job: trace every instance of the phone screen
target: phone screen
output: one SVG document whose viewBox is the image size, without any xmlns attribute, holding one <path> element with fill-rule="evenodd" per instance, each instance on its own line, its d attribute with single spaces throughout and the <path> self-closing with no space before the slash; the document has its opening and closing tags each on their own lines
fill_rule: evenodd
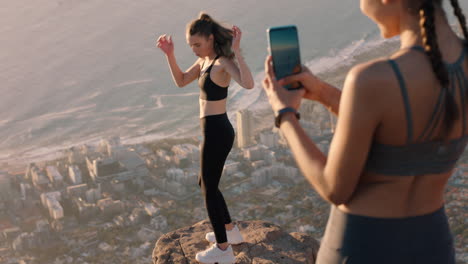
<svg viewBox="0 0 468 264">
<path fill-rule="evenodd" d="M 293 25 L 289 26 L 272 27 L 267 30 L 269 41 L 269 49 L 272 57 L 275 74 L 278 80 L 287 76 L 301 72 L 301 66 L 298 35 L 297 28 Z M 298 89 L 303 86 L 299 83 L 295 83 L 286 86 L 287 89 Z"/>
</svg>

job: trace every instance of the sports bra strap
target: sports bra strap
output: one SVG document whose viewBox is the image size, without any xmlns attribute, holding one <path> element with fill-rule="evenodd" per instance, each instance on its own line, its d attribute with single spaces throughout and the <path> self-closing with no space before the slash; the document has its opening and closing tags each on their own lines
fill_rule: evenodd
<svg viewBox="0 0 468 264">
<path fill-rule="evenodd" d="M 217 55 L 210 65 L 208 69 L 212 69 L 211 68 L 214 64 L 216 60 L 221 56 Z"/>
<path fill-rule="evenodd" d="M 453 85 L 458 85 L 461 99 L 460 98 L 461 104 L 461 108 L 462 118 L 463 124 L 462 135 L 466 135 L 466 115 L 465 111 L 466 107 L 466 100 L 465 96 L 467 91 L 466 91 L 468 83 L 468 81 L 463 71 L 462 67 L 459 68 L 459 69 L 453 72 L 451 77 L 453 78 L 452 81 Z"/>
<path fill-rule="evenodd" d="M 392 68 L 395 73 L 398 80 L 401 91 L 406 112 L 407 128 L 407 142 L 410 143 L 414 140 L 412 140 L 413 134 L 413 126 L 412 113 L 409 101 L 409 97 L 408 97 L 406 85 L 402 74 L 397 64 L 394 60 L 390 59 L 388 61 L 392 67 Z"/>
<path fill-rule="evenodd" d="M 214 60 L 213 60 L 208 68 L 203 72 L 208 73 L 211 71 L 212 66 L 213 66 L 215 61 L 221 56 L 217 55 Z M 201 65 L 200 69 L 203 69 L 204 65 L 204 61 L 203 60 L 202 67 Z M 199 74 L 198 79 L 200 76 Z"/>
<path fill-rule="evenodd" d="M 418 141 L 425 140 L 429 139 L 440 120 L 444 111 L 440 108 L 443 104 L 443 100 L 442 100 L 446 92 L 446 89 L 441 89 L 438 98 L 436 105 L 433 110 L 431 117 L 425 128 L 423 132 L 418 139 Z"/>
</svg>

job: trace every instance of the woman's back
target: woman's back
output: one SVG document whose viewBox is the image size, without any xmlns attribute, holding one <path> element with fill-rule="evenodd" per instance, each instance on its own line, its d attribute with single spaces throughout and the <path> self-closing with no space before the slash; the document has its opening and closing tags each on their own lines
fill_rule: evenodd
<svg viewBox="0 0 468 264">
<path fill-rule="evenodd" d="M 352 200 L 348 203 L 339 207 L 342 211 L 378 217 L 403 217 L 421 215 L 435 211 L 443 205 L 444 188 L 453 171 L 454 159 L 458 159 L 466 144 L 464 126 L 467 113 L 465 93 L 461 94 L 461 89 L 468 89 L 464 80 L 468 75 L 468 51 L 461 40 L 450 30 L 450 34 L 439 40 L 442 59 L 448 64 L 450 80 L 454 90 L 453 94 L 459 111 L 459 116 L 448 135 L 442 137 L 444 130 L 443 120 L 445 108 L 443 101 L 438 102 L 442 91 L 440 83 L 434 73 L 429 60 L 422 47 L 409 47 L 398 52 L 388 60 L 374 61 L 376 73 L 389 85 L 376 88 L 384 100 L 379 111 L 384 113 L 374 135 L 374 142 L 369 153 L 368 162 L 356 190 Z M 442 153 L 438 156 L 436 149 L 448 149 L 448 153 Z M 461 72 L 457 75 L 451 72 L 457 69 Z"/>
<path fill-rule="evenodd" d="M 274 75 L 270 57 L 265 63 L 266 75 L 263 84 L 273 110 L 278 114 L 277 123 L 286 139 L 303 174 L 323 198 L 333 204 L 316 262 L 321 264 L 416 263 L 426 264 L 455 263 L 453 241 L 444 207 L 444 189 L 457 161 L 465 149 L 468 139 L 466 128 L 467 109 L 465 105 L 468 69 L 468 47 L 454 33 L 449 25 L 442 6 L 442 0 L 412 0 L 394 1 L 360 0 L 361 10 L 378 25 L 383 37 L 390 38 L 399 35 L 402 49 L 391 57 L 357 65 L 347 75 L 342 91 L 320 80 L 308 71 L 277 81 Z M 302 97 L 318 101 L 339 116 L 332 142 L 327 157 L 322 153 L 307 135 L 298 121 L 299 115 L 293 113 L 300 104 Z M 457 0 L 450 0 L 462 28 L 464 38 L 468 40 L 468 29 Z M 285 92 L 281 86 L 295 81 L 302 82 L 305 91 Z"/>
</svg>

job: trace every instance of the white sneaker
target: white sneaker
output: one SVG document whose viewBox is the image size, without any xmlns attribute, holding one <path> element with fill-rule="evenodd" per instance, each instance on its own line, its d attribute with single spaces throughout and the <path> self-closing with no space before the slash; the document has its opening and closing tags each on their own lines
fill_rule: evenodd
<svg viewBox="0 0 468 264">
<path fill-rule="evenodd" d="M 244 241 L 239 229 L 238 230 L 237 224 L 231 231 L 226 230 L 227 239 L 229 244 L 235 244 L 233 245 L 239 244 L 244 242 Z M 214 232 L 208 232 L 205 237 L 207 241 L 214 243 L 216 242 L 216 238 Z"/>
<path fill-rule="evenodd" d="M 195 259 L 200 262 L 206 264 L 234 264 L 236 260 L 234 255 L 233 252 L 231 245 L 229 245 L 227 249 L 223 251 L 218 247 L 216 243 L 209 248 L 204 251 L 197 253 Z"/>
</svg>

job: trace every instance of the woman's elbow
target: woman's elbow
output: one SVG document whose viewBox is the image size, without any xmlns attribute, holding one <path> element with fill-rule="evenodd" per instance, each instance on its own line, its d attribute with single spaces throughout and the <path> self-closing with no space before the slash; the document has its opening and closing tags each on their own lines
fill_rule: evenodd
<svg viewBox="0 0 468 264">
<path fill-rule="evenodd" d="M 334 205 L 338 206 L 340 205 L 349 203 L 351 196 L 352 195 L 347 192 L 342 190 L 330 190 L 330 191 L 325 193 L 324 195 L 325 197 L 324 198 Z"/>
<path fill-rule="evenodd" d="M 248 83 L 243 86 L 244 88 L 249 89 L 249 90 L 254 88 L 254 86 L 255 86 L 253 82 L 252 83 Z"/>
<path fill-rule="evenodd" d="M 336 206 L 343 205 L 341 204 L 346 204 L 349 202 L 350 198 L 349 196 L 341 194 L 329 194 L 326 198 L 328 201 Z"/>
</svg>

